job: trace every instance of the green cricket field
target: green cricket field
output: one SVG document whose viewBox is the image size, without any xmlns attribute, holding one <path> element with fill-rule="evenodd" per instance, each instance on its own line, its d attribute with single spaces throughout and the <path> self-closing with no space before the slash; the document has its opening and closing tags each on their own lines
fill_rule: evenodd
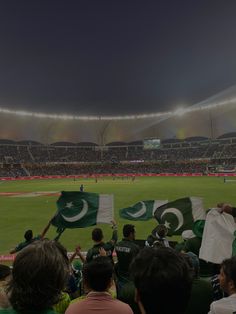
<svg viewBox="0 0 236 314">
<path fill-rule="evenodd" d="M 0 181 L 0 254 L 6 254 L 20 242 L 24 241 L 23 237 L 25 230 L 32 229 L 35 235 L 39 234 L 56 211 L 56 203 L 61 191 L 79 191 L 80 184 L 84 184 L 84 191 L 105 194 L 114 194 L 114 209 L 115 219 L 118 224 L 118 235 L 120 240 L 122 237 L 122 226 L 130 221 L 119 218 L 119 209 L 131 206 L 140 201 L 147 200 L 167 200 L 172 201 L 179 198 L 190 196 L 202 197 L 204 201 L 204 205 L 205 209 L 216 207 L 217 202 L 227 202 L 236 205 L 236 178 L 228 178 L 225 184 L 223 177 L 138 177 L 133 181 L 129 179 L 124 179 L 100 178 L 97 183 L 92 179 L 50 179 L 30 180 Z M 80 244 L 83 250 L 85 251 L 92 246 L 91 231 L 94 227 L 80 229 L 66 229 L 61 238 L 61 242 L 69 251 L 73 251 L 76 245 Z M 144 222 L 140 221 L 130 222 L 135 224 L 136 228 L 136 239 L 145 239 L 156 225 L 155 219 Z M 111 227 L 108 225 L 100 225 L 104 231 L 104 239 L 109 240 L 111 236 Z M 51 226 L 46 237 L 53 238 L 56 236 L 56 228 Z"/>
</svg>

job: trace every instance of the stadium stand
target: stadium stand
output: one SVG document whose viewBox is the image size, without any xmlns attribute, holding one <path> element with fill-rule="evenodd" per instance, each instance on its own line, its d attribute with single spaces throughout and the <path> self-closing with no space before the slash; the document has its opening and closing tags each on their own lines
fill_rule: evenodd
<svg viewBox="0 0 236 314">
<path fill-rule="evenodd" d="M 49 145 L 45 145 L 35 141 L 24 141 L 16 142 L 4 139 L 0 140 L 0 177 L 44 176 L 49 175 L 73 175 L 116 174 L 120 173 L 135 174 L 140 173 L 144 174 L 177 173 L 200 173 L 205 174 L 220 167 L 232 172 L 236 164 L 236 133 L 225 134 L 214 140 L 210 140 L 205 137 L 189 137 L 184 140 L 172 139 L 163 140 L 159 149 L 151 149 L 145 150 L 142 141 L 138 141 L 129 143 L 121 142 L 112 142 L 102 146 L 89 142 L 80 143 L 62 142 L 56 142 Z"/>
</svg>

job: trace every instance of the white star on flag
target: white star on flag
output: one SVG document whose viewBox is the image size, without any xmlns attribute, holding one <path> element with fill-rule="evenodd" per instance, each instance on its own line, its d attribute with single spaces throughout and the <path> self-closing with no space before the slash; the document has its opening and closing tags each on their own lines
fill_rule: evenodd
<svg viewBox="0 0 236 314">
<path fill-rule="evenodd" d="M 65 204 L 67 205 L 64 207 L 68 208 L 72 208 L 73 206 L 73 202 L 69 202 Z"/>
<path fill-rule="evenodd" d="M 167 221 L 166 220 L 164 224 L 166 228 L 170 229 L 170 223 Z"/>
</svg>

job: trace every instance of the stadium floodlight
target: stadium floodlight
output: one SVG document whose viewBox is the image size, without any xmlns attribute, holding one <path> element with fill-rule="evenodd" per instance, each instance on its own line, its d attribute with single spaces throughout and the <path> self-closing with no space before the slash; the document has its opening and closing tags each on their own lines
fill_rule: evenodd
<svg viewBox="0 0 236 314">
<path fill-rule="evenodd" d="M 176 109 L 173 113 L 175 114 L 173 115 L 182 116 L 186 113 L 186 110 L 185 109 L 180 107 L 181 108 Z"/>
</svg>

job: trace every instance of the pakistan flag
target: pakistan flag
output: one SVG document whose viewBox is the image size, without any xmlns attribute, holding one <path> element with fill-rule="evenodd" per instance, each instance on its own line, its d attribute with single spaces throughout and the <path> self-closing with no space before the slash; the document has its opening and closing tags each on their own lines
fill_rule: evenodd
<svg viewBox="0 0 236 314">
<path fill-rule="evenodd" d="M 57 207 L 58 211 L 52 221 L 52 225 L 59 228 L 82 228 L 94 225 L 98 223 L 110 223 L 113 218 L 113 195 L 106 195 L 93 193 L 79 192 L 74 191 L 68 192 L 62 191 L 61 195 L 57 201 Z"/>
<path fill-rule="evenodd" d="M 203 206 L 202 198 L 196 197 L 185 197 L 187 198 L 182 198 L 168 203 L 157 208 L 154 214 L 154 216 L 157 220 L 159 224 L 164 224 L 168 229 L 168 236 L 175 235 L 181 235 L 184 230 L 192 230 L 194 222 L 198 220 L 204 220 L 206 216 L 206 213 Z"/>
<path fill-rule="evenodd" d="M 149 200 L 145 201 L 141 201 L 130 207 L 124 208 L 119 210 L 119 213 L 120 217 L 126 219 L 130 220 L 134 220 L 145 221 L 150 219 L 153 218 L 153 215 L 157 207 L 167 203 L 169 201 L 165 200 Z"/>
</svg>

